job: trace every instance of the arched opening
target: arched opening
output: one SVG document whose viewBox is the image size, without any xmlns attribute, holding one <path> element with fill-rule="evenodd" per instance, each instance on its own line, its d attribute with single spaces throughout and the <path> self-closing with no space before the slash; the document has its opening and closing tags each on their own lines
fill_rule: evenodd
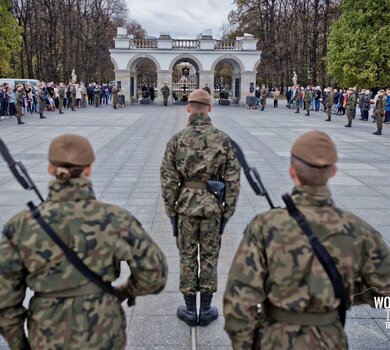
<svg viewBox="0 0 390 350">
<path fill-rule="evenodd" d="M 180 58 L 174 63 L 172 71 L 172 93 L 173 103 L 179 104 L 182 103 L 187 103 L 188 97 L 190 93 L 194 90 L 199 88 L 199 67 L 197 63 L 193 59 L 189 58 Z"/>
<path fill-rule="evenodd" d="M 157 98 L 157 87 L 158 81 L 157 74 L 158 68 L 153 60 L 147 57 L 139 57 L 131 64 L 130 75 L 130 96 L 134 102 L 139 102 L 142 104 L 147 104 L 154 103 Z"/>
<path fill-rule="evenodd" d="M 241 91 L 241 72 L 244 71 L 242 64 L 242 62 L 238 61 L 234 58 L 230 57 L 222 57 L 214 62 L 213 66 L 214 74 L 214 98 L 221 104 L 239 103 Z"/>
</svg>

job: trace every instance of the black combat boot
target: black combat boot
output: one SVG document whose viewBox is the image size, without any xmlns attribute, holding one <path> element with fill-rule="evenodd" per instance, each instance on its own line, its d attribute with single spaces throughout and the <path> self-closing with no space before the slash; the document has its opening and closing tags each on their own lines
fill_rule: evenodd
<svg viewBox="0 0 390 350">
<path fill-rule="evenodd" d="M 352 126 L 350 122 L 349 122 L 345 125 L 343 126 L 347 127 L 351 127 Z"/>
<path fill-rule="evenodd" d="M 202 326 L 206 326 L 218 318 L 218 311 L 216 307 L 212 306 L 211 307 L 212 295 L 211 293 L 201 293 L 201 303 L 199 315 L 199 325 Z"/>
<path fill-rule="evenodd" d="M 177 317 L 188 325 L 194 328 L 197 324 L 197 320 L 196 299 L 196 294 L 184 294 L 185 306 L 184 305 L 180 305 L 177 310 Z"/>
<path fill-rule="evenodd" d="M 329 117 L 324 121 L 331 121 L 331 118 Z"/>
<path fill-rule="evenodd" d="M 381 132 L 382 129 L 380 128 L 378 128 L 376 132 L 372 133 L 375 135 L 382 135 Z"/>
<path fill-rule="evenodd" d="M 44 113 L 40 113 L 40 117 L 41 119 L 45 119 L 46 117 L 42 114 Z"/>
<path fill-rule="evenodd" d="M 25 122 L 23 122 L 23 121 L 19 119 L 17 123 L 18 124 L 25 124 Z"/>
<path fill-rule="evenodd" d="M 306 116 L 310 116 L 310 113 L 308 112 L 304 115 Z"/>
</svg>

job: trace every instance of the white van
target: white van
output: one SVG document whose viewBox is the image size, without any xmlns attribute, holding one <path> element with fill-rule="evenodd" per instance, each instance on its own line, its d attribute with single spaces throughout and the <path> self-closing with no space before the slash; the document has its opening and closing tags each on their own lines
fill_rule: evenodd
<svg viewBox="0 0 390 350">
<path fill-rule="evenodd" d="M 17 83 L 18 84 L 22 84 L 20 85 L 27 84 L 27 82 L 30 86 L 34 86 L 36 83 L 40 83 L 40 81 L 35 79 L 19 79 L 5 78 L 1 78 L 0 81 L 0 85 L 7 84 L 10 86 L 15 87 Z"/>
</svg>

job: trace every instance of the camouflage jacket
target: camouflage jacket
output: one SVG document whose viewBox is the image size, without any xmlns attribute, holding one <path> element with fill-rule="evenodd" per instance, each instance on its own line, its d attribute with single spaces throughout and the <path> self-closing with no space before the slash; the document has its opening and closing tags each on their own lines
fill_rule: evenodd
<svg viewBox="0 0 390 350">
<path fill-rule="evenodd" d="M 378 96 L 377 100 L 375 105 L 374 112 L 376 115 L 382 116 L 384 115 L 385 109 L 386 99 L 382 96 Z"/>
<path fill-rule="evenodd" d="M 354 110 L 352 109 L 356 108 L 356 95 L 354 93 L 350 93 L 347 98 L 346 107 L 346 109 L 350 110 Z"/>
<path fill-rule="evenodd" d="M 166 86 L 164 86 L 161 88 L 161 92 L 163 96 L 169 96 L 170 92 L 170 89 Z"/>
<path fill-rule="evenodd" d="M 333 106 L 334 94 L 335 93 L 331 92 L 327 94 L 326 107 L 331 108 Z"/>
<path fill-rule="evenodd" d="M 63 87 L 59 87 L 58 92 L 60 98 L 64 99 L 66 94 L 65 88 Z"/>
<path fill-rule="evenodd" d="M 144 230 L 141 225 L 129 212 L 114 205 L 103 203 L 96 200 L 90 181 L 86 177 L 63 182 L 56 180 L 50 184 L 48 198 L 40 207 L 42 217 L 70 248 L 74 250 L 90 269 L 101 276 L 104 281 L 114 281 L 120 275 L 120 261 L 126 261 L 130 268 L 131 274 L 126 283 L 119 287 L 121 295 L 136 296 L 159 292 L 165 285 L 167 277 L 167 266 L 165 256 Z M 63 291 L 76 288 L 89 282 L 75 267 L 68 262 L 62 251 L 46 234 L 32 217 L 29 211 L 25 210 L 16 215 L 5 225 L 0 245 L 0 332 L 8 342 L 12 349 L 28 349 L 23 327 L 27 313 L 22 305 L 27 286 L 35 292 L 44 292 Z M 126 345 L 125 320 L 118 298 L 104 292 L 72 298 L 49 298 L 34 296 L 29 306 L 28 328 L 29 332 L 29 343 L 33 349 L 122 349 Z M 109 346 L 109 341 L 114 339 L 114 343 Z"/>
<path fill-rule="evenodd" d="M 22 107 L 23 105 L 23 100 L 24 96 L 22 92 L 23 91 L 16 91 L 15 94 L 16 105 Z"/>
<path fill-rule="evenodd" d="M 189 216 L 216 217 L 222 214 L 229 219 L 234 213 L 239 194 L 240 180 L 240 166 L 231 145 L 229 137 L 223 132 L 213 126 L 208 114 L 191 114 L 189 119 L 187 127 L 173 136 L 167 145 L 161 168 L 161 177 L 162 195 L 165 203 L 166 213 L 170 217 L 178 213 Z M 223 207 L 218 204 L 214 196 L 206 189 L 195 189 L 179 187 L 183 181 L 194 181 L 206 183 L 209 179 L 222 180 L 226 183 L 225 203 Z"/>
<path fill-rule="evenodd" d="M 234 349 L 251 349 L 257 309 L 256 305 L 266 301 L 279 308 L 293 312 L 305 312 L 320 313 L 336 310 L 340 300 L 335 298 L 331 282 L 322 266 L 314 255 L 308 239 L 286 209 L 275 209 L 256 216 L 247 227 L 231 267 L 224 296 L 225 329 L 229 334 Z M 351 298 L 356 290 L 356 281 L 361 281 L 365 288 L 373 287 L 390 291 L 390 251 L 380 234 L 365 222 L 351 213 L 347 212 L 335 207 L 327 187 L 318 187 L 298 186 L 293 191 L 292 198 L 312 230 L 333 258 L 342 277 L 347 294 Z M 261 314 L 259 323 L 261 327 L 260 336 L 262 350 L 309 349 L 346 349 L 348 342 L 340 321 L 326 326 L 302 326 L 268 320 Z"/>
<path fill-rule="evenodd" d="M 306 90 L 304 96 L 304 100 L 305 102 L 310 103 L 312 98 L 312 92 L 310 90 Z"/>
<path fill-rule="evenodd" d="M 38 93 L 39 101 L 41 104 L 46 105 L 46 95 L 44 90 L 40 88 L 39 87 Z"/>
</svg>

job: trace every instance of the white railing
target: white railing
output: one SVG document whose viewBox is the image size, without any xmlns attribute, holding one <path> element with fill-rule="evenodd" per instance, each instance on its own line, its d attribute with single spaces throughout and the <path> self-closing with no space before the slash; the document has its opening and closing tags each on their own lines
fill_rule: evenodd
<svg viewBox="0 0 390 350">
<path fill-rule="evenodd" d="M 200 40 L 180 39 L 173 39 L 172 42 L 172 49 L 179 50 L 200 50 Z M 130 40 L 129 47 L 131 49 L 158 49 L 158 39 L 134 39 Z M 243 50 L 243 45 L 242 41 L 230 40 L 214 40 L 214 50 Z"/>
<path fill-rule="evenodd" d="M 135 49 L 157 49 L 157 40 L 153 39 L 135 39 L 130 41 L 130 49 L 134 48 Z"/>
<path fill-rule="evenodd" d="M 193 40 L 180 39 L 176 40 L 173 40 L 172 47 L 173 49 L 184 50 L 199 50 L 200 48 L 200 44 L 199 40 Z"/>
<path fill-rule="evenodd" d="M 230 40 L 232 41 L 224 40 L 216 40 L 215 43 L 215 49 L 218 50 L 242 50 L 242 42 L 240 41 Z"/>
</svg>

